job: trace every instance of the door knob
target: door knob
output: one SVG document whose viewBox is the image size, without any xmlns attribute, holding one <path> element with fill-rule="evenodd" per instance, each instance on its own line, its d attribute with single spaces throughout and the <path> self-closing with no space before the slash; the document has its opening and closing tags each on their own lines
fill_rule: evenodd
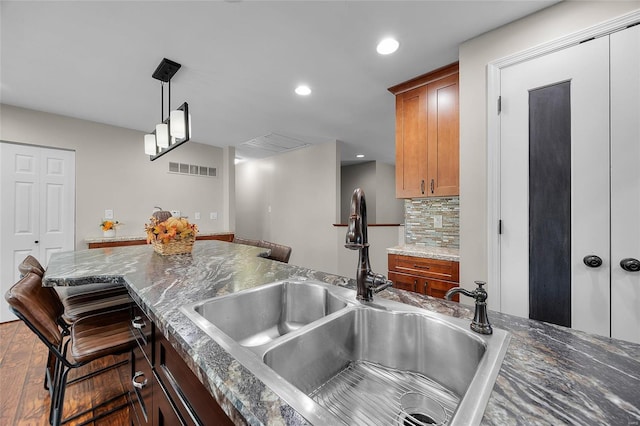
<svg viewBox="0 0 640 426">
<path fill-rule="evenodd" d="M 602 264 L 602 260 L 599 256 L 595 255 L 588 255 L 583 258 L 583 261 L 585 265 L 592 268 L 596 268 L 601 266 Z"/>
<path fill-rule="evenodd" d="M 626 271 L 632 272 L 636 272 L 640 271 L 640 261 L 636 259 L 632 258 L 625 258 L 620 261 L 620 266 Z"/>
</svg>

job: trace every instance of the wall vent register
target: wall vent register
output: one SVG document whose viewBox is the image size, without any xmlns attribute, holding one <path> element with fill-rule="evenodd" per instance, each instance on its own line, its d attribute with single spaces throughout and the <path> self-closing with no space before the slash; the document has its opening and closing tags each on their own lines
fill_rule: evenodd
<svg viewBox="0 0 640 426">
<path fill-rule="evenodd" d="M 174 162 L 169 162 L 169 173 L 188 174 L 188 175 L 204 177 L 217 177 L 217 168 L 213 167 L 201 166 L 197 165 Z"/>
</svg>

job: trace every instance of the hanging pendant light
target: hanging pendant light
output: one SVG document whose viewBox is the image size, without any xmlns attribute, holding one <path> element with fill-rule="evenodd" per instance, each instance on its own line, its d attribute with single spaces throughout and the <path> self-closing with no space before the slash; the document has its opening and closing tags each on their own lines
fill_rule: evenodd
<svg viewBox="0 0 640 426">
<path fill-rule="evenodd" d="M 145 154 L 152 156 L 157 154 L 156 139 L 155 134 L 147 134 L 144 136 L 144 140 Z"/>
<path fill-rule="evenodd" d="M 170 135 L 177 140 L 183 139 L 185 138 L 189 139 L 191 134 L 191 117 L 188 111 L 188 106 L 186 103 L 174 111 L 171 111 L 169 120 L 170 124 Z"/>
<path fill-rule="evenodd" d="M 156 140 L 158 147 L 162 149 L 169 147 L 169 138 L 168 125 L 164 123 L 156 124 Z"/>
<path fill-rule="evenodd" d="M 145 135 L 145 154 L 150 155 L 150 160 L 153 161 L 189 140 L 191 135 L 191 116 L 186 102 L 170 113 L 167 119 L 164 115 L 164 83 L 168 84 L 168 106 L 167 110 L 169 111 L 171 106 L 171 79 L 182 65 L 166 58 L 164 58 L 151 77 L 161 81 L 161 122 L 155 126 L 155 132 Z"/>
</svg>

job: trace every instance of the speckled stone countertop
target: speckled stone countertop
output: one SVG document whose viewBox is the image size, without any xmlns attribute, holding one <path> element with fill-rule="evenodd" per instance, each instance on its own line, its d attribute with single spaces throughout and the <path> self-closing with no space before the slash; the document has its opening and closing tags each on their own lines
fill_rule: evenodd
<svg viewBox="0 0 640 426">
<path fill-rule="evenodd" d="M 55 253 L 50 260 L 44 281 L 45 285 L 73 285 L 108 281 L 121 282 L 129 288 L 133 298 L 150 317 L 236 424 L 293 425 L 306 424 L 305 420 L 282 399 L 247 370 L 187 318 L 179 309 L 181 305 L 215 296 L 236 292 L 263 284 L 296 276 L 314 279 L 332 284 L 353 287 L 355 282 L 334 275 L 318 272 L 257 257 L 262 249 L 216 241 L 196 241 L 192 255 L 171 256 L 165 257 L 158 255 L 148 246 L 135 246 Z M 640 345 L 587 334 L 561 327 L 490 311 L 491 324 L 512 333 L 511 342 L 483 417 L 482 425 L 640 425 Z M 472 309 L 464 305 L 390 288 L 376 295 L 452 316 L 472 319 Z"/>
<path fill-rule="evenodd" d="M 401 245 L 393 247 L 387 249 L 388 254 L 392 254 L 410 256 L 453 261 L 459 261 L 459 250 L 457 249 L 438 247 L 431 247 L 414 244 L 410 244 L 406 245 Z"/>
<path fill-rule="evenodd" d="M 117 242 L 133 241 L 146 240 L 147 237 L 145 233 L 140 235 L 117 236 L 113 237 L 96 237 L 86 238 L 84 240 L 87 244 L 92 243 Z M 198 233 L 198 236 L 203 237 L 203 236 L 226 235 L 231 235 L 231 232 L 218 232 L 214 233 Z"/>
</svg>

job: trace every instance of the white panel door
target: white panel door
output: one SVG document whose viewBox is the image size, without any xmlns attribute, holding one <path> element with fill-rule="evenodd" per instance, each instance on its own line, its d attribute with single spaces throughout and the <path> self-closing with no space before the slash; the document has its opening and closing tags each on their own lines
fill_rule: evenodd
<svg viewBox="0 0 640 426">
<path fill-rule="evenodd" d="M 75 230 L 75 152 L 0 142 L 0 199 L 3 207 L 0 211 L 0 289 L 3 295 L 19 278 L 18 266 L 27 255 L 31 254 L 45 266 L 51 254 L 56 251 L 74 250 Z M 3 301 L 0 305 L 0 322 L 16 319 Z"/>
<path fill-rule="evenodd" d="M 501 190 L 500 194 L 502 229 L 500 244 L 501 311 L 524 317 L 529 317 L 529 187 L 528 182 L 529 172 L 529 90 L 569 81 L 571 86 L 571 273 L 571 323 L 573 328 L 609 336 L 609 273 L 610 269 L 609 244 L 609 64 L 609 40 L 605 37 L 505 68 L 501 72 L 502 111 L 501 116 Z M 594 253 L 604 260 L 600 268 L 588 268 L 582 263 L 583 256 Z"/>
<path fill-rule="evenodd" d="M 75 206 L 75 152 L 69 151 L 46 149 L 42 148 L 40 159 L 40 175 L 39 226 L 40 230 L 39 237 L 39 261 L 46 264 L 53 253 L 65 250 L 72 250 L 74 246 Z"/>
<path fill-rule="evenodd" d="M 629 258 L 640 260 L 640 26 L 636 26 L 611 35 L 611 220 L 611 262 L 612 266 L 611 275 L 611 337 L 618 338 L 640 343 L 640 271 L 635 272 L 624 270 L 620 264 L 621 260 Z"/>
</svg>

